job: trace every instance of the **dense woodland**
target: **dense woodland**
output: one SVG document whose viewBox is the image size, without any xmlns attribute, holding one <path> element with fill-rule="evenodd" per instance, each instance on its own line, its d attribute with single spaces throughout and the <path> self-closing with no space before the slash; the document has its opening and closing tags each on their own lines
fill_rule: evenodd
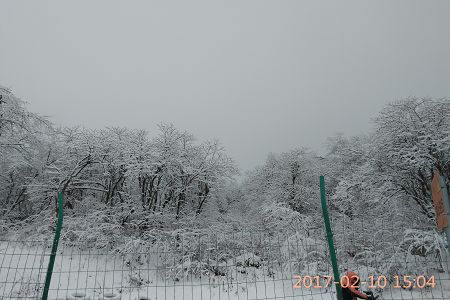
<svg viewBox="0 0 450 300">
<path fill-rule="evenodd" d="M 235 232 L 245 230 L 263 231 L 267 233 L 287 233 L 286 238 L 308 239 L 307 232 L 323 229 L 318 183 L 320 174 L 325 176 L 330 210 L 339 260 L 369 266 L 383 272 L 410 272 L 403 263 L 393 263 L 392 257 L 405 261 L 413 260 L 420 265 L 422 258 L 434 257 L 437 265 L 427 267 L 439 269 L 444 252 L 444 237 L 435 228 L 435 217 L 430 187 L 433 170 L 437 169 L 444 175 L 448 186 L 450 177 L 450 101 L 446 99 L 408 98 L 388 104 L 373 121 L 373 130 L 363 136 L 346 137 L 340 134 L 327 139 L 327 154 L 322 157 L 306 148 L 299 148 L 279 154 L 269 154 L 265 163 L 244 175 L 242 180 L 235 180 L 239 169 L 218 141 L 199 141 L 191 134 L 168 124 L 159 124 L 159 135 L 149 136 L 145 131 L 122 128 L 90 129 L 78 127 L 61 127 L 51 123 L 47 118 L 28 111 L 25 104 L 8 89 L 0 87 L 0 232 L 3 237 L 12 235 L 36 239 L 51 239 L 54 232 L 57 191 L 63 191 L 65 196 L 65 217 L 63 242 L 79 245 L 119 249 L 123 252 L 129 240 L 146 244 L 165 234 L 193 232 Z M 315 243 L 325 246 L 325 236 L 318 234 Z"/>
</svg>

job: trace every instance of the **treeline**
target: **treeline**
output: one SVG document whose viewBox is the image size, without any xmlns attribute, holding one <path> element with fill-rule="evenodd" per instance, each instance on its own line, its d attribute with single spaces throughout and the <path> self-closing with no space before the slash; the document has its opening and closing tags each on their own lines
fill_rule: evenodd
<svg viewBox="0 0 450 300">
<path fill-rule="evenodd" d="M 405 211 L 411 209 L 431 225 L 434 221 L 434 209 L 431 197 L 431 178 L 436 168 L 449 182 L 450 166 L 450 101 L 443 99 L 424 99 L 410 98 L 387 105 L 378 115 L 374 121 L 374 131 L 363 136 L 349 137 L 337 135 L 327 140 L 327 154 L 322 158 L 307 149 L 302 148 L 279 154 L 270 154 L 265 164 L 251 172 L 242 188 L 246 190 L 246 195 L 252 202 L 266 199 L 270 202 L 281 202 L 292 210 L 306 215 L 318 208 L 318 175 L 325 175 L 333 209 L 351 217 L 361 214 L 358 208 L 364 208 L 369 203 L 385 202 L 390 203 L 399 197 L 408 202 L 399 208 Z"/>
<path fill-rule="evenodd" d="M 174 220 L 186 215 L 200 214 L 208 200 L 220 190 L 226 180 L 235 174 L 237 169 L 218 141 L 197 142 L 191 134 L 176 129 L 173 125 L 160 124 L 158 136 L 150 138 L 145 131 L 120 128 L 110 128 L 99 130 L 93 130 L 76 127 L 56 127 L 45 118 L 27 111 L 22 101 L 16 97 L 8 89 L 0 88 L 0 218 L 5 222 L 14 223 L 45 211 L 52 211 L 56 209 L 56 196 L 58 191 L 63 191 L 65 195 L 65 210 L 68 215 L 90 202 L 90 212 L 96 209 L 116 208 L 122 215 L 121 223 L 125 224 L 133 218 L 133 212 L 144 214 L 148 216 L 154 214 L 171 216 Z"/>
<path fill-rule="evenodd" d="M 441 268 L 444 245 L 443 234 L 436 232 L 434 207 L 431 198 L 431 179 L 435 168 L 444 176 L 448 187 L 450 178 L 450 101 L 446 99 L 409 98 L 389 104 L 375 118 L 372 132 L 356 137 L 335 136 L 328 139 L 326 156 L 319 156 L 305 147 L 278 154 L 270 154 L 264 164 L 245 175 L 240 183 L 230 181 L 238 170 L 218 141 L 197 142 L 192 135 L 165 124 L 159 125 L 159 134 L 149 138 L 145 131 L 114 128 L 96 130 L 74 127 L 57 127 L 41 116 L 27 111 L 23 103 L 8 90 L 0 88 L 0 229 L 5 232 L 17 227 L 28 228 L 27 234 L 51 236 L 55 213 L 57 191 L 65 193 L 65 229 L 62 240 L 104 247 L 118 246 L 125 237 L 130 237 L 134 244 L 151 245 L 171 230 L 181 234 L 206 230 L 221 232 L 249 230 L 263 230 L 266 234 L 283 232 L 304 240 L 325 245 L 318 184 L 319 175 L 325 175 L 330 210 L 339 258 L 343 261 L 376 269 L 383 274 Z M 326 250 L 322 250 L 305 263 L 316 264 L 319 256 L 321 265 L 326 266 Z M 437 265 L 430 264 L 429 257 L 434 257 Z M 314 237 L 306 234 L 316 230 Z"/>
<path fill-rule="evenodd" d="M 448 188 L 450 177 L 450 101 L 446 99 L 408 98 L 387 105 L 373 121 L 375 130 L 363 136 L 347 137 L 340 135 L 329 138 L 327 142 L 327 154 L 322 158 L 305 149 L 299 149 L 280 154 L 271 154 L 264 165 L 254 170 L 240 188 L 243 201 L 255 215 L 262 215 L 260 227 L 281 229 L 286 228 L 299 229 L 323 228 L 318 183 L 319 175 L 325 175 L 332 223 L 341 266 L 354 270 L 362 265 L 376 269 L 383 274 L 407 272 L 443 270 L 442 259 L 445 254 L 445 244 L 442 233 L 437 233 L 434 208 L 431 195 L 431 181 L 435 168 L 443 175 Z M 324 232 L 320 239 L 324 240 Z"/>
</svg>

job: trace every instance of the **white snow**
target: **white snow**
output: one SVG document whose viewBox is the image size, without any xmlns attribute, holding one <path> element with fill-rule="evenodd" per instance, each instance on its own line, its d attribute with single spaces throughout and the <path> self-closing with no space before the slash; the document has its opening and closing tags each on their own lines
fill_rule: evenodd
<svg viewBox="0 0 450 300">
<path fill-rule="evenodd" d="M 177 282 L 169 278 L 164 279 L 164 271 L 157 274 L 153 263 L 130 269 L 119 255 L 108 254 L 99 250 L 88 250 L 80 251 L 72 247 L 58 250 L 49 295 L 49 299 L 115 299 L 111 297 L 100 298 L 103 296 L 114 295 L 120 299 L 181 299 L 185 300 L 210 299 L 239 300 L 262 299 L 289 299 L 322 300 L 335 299 L 334 291 L 330 289 L 293 289 L 294 279 L 286 278 L 292 274 L 268 276 L 259 268 L 249 266 L 247 270 L 249 276 L 239 276 L 244 264 L 239 265 L 236 269 L 236 276 L 205 276 L 201 279 L 190 276 L 182 278 Z M 42 294 L 42 290 L 49 258 L 50 248 L 35 246 L 26 246 L 22 244 L 3 241 L 0 245 L 0 299 L 39 298 Z M 436 281 L 437 285 L 434 289 L 409 291 L 397 289 L 386 289 L 382 294 L 382 299 L 450 299 L 450 280 L 448 272 L 437 274 Z M 238 256 L 236 261 L 258 266 L 261 258 L 245 255 Z"/>
</svg>

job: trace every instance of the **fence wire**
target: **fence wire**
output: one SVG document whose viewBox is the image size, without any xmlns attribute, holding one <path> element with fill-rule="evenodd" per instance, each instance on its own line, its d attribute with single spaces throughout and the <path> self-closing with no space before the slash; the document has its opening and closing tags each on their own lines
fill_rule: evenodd
<svg viewBox="0 0 450 300">
<path fill-rule="evenodd" d="M 331 268 L 324 232 L 321 228 L 273 234 L 265 231 L 222 233 L 195 233 L 181 232 L 168 235 L 164 238 L 144 240 L 136 239 L 124 239 L 119 246 L 108 248 L 97 248 L 66 241 L 62 242 L 58 250 L 49 295 L 51 299 L 179 299 L 187 300 L 202 299 L 235 299 L 239 300 L 268 299 L 336 299 L 334 283 L 325 286 L 325 277 L 333 274 Z M 341 276 L 347 270 L 354 270 L 360 275 L 363 282 L 368 282 L 371 275 L 384 276 L 388 279 L 386 286 L 372 289 L 384 299 L 450 299 L 449 261 L 446 256 L 427 256 L 422 253 L 413 253 L 407 257 L 398 254 L 402 241 L 395 241 L 395 231 L 385 230 L 384 234 L 392 234 L 382 240 L 392 242 L 389 246 L 376 244 L 375 237 L 372 246 L 367 246 L 367 255 L 352 256 L 352 251 L 359 246 L 357 232 L 348 230 L 344 221 L 342 233 L 337 227 L 336 237 Z M 51 250 L 51 241 L 16 241 L 4 239 L 0 241 L 0 299 L 39 299 L 42 294 L 47 266 Z M 395 268 L 404 275 L 435 277 L 435 287 L 427 286 L 421 288 L 396 288 L 390 272 Z M 381 273 L 387 265 L 396 267 Z M 399 266 L 406 267 L 400 271 Z"/>
</svg>

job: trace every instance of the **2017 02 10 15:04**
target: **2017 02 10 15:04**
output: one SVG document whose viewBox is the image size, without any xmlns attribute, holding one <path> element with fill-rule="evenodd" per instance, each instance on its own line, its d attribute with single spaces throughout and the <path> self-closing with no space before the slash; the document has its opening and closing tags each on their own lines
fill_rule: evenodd
<svg viewBox="0 0 450 300">
<path fill-rule="evenodd" d="M 366 285 L 366 288 L 376 289 L 374 288 L 385 289 L 390 283 L 392 288 L 402 288 L 406 289 L 413 288 L 417 288 L 421 289 L 426 288 L 435 288 L 435 275 L 430 276 L 422 275 L 415 276 L 411 275 L 394 275 L 391 280 L 388 280 L 386 276 L 382 275 L 377 276 L 373 275 L 368 276 L 368 281 L 361 281 L 359 277 L 355 276 L 351 280 L 346 276 L 342 276 L 339 281 L 334 281 L 332 276 L 323 275 L 309 276 L 310 275 L 303 276 L 297 275 L 293 277 L 297 280 L 293 286 L 295 288 L 328 288 L 332 283 L 336 284 L 339 283 L 343 288 L 356 287 Z M 359 284 L 353 284 L 350 282 L 359 282 Z"/>
</svg>

